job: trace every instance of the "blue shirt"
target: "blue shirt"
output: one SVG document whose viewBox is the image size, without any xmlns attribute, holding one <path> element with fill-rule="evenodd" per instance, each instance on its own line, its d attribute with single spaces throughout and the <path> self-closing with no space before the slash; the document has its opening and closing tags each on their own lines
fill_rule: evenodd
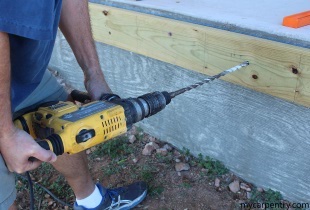
<svg viewBox="0 0 310 210">
<path fill-rule="evenodd" d="M 11 70 L 11 98 L 12 110 L 26 98 L 39 84 L 50 60 L 55 40 L 59 22 L 61 9 L 62 0 L 0 0 L 0 31 L 5 32 L 9 34 L 10 46 Z"/>
</svg>

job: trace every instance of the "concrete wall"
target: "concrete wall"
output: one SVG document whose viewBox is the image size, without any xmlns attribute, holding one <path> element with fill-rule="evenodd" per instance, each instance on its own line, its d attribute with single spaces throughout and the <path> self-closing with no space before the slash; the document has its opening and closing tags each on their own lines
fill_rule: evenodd
<svg viewBox="0 0 310 210">
<path fill-rule="evenodd" d="M 216 81 L 175 98 L 165 110 L 139 124 L 145 131 L 179 148 L 186 147 L 195 155 L 199 154 L 208 155 L 221 161 L 236 174 L 248 181 L 260 186 L 280 191 L 287 199 L 300 202 L 308 202 L 310 197 L 310 180 L 309 176 L 310 168 L 310 159 L 309 155 L 310 147 L 310 109 L 287 102 L 280 99 L 222 81 Z M 155 90 L 163 90 L 172 91 L 205 78 L 205 76 L 185 69 L 103 44 L 97 43 L 97 49 L 100 57 L 102 68 L 113 91 L 123 97 L 134 97 Z M 77 64 L 71 51 L 63 36 L 59 34 L 52 59 L 49 67 L 57 71 L 64 77 L 69 84 L 78 89 L 83 89 L 83 75 Z"/>
</svg>

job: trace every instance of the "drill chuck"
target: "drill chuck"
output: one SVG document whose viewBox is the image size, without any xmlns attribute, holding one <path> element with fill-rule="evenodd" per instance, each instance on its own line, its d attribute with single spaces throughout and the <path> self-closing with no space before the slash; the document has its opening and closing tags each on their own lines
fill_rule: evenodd
<svg viewBox="0 0 310 210">
<path fill-rule="evenodd" d="M 164 91 L 165 92 L 160 92 L 156 91 L 156 92 L 149 93 L 138 97 L 137 98 L 117 99 L 111 100 L 111 102 L 120 105 L 124 108 L 125 112 L 127 128 L 130 129 L 133 124 L 153 115 L 164 109 L 168 103 L 169 104 L 171 102 L 171 98 L 169 93 Z"/>
</svg>

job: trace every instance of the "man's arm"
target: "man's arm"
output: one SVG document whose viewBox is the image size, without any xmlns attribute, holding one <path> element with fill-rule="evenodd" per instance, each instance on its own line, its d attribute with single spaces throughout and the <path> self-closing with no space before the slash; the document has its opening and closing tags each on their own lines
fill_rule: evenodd
<svg viewBox="0 0 310 210">
<path fill-rule="evenodd" d="M 64 0 L 61 15 L 60 24 L 60 28 L 70 45 L 74 53 L 76 58 L 84 73 L 85 77 L 85 86 L 87 90 L 93 99 L 99 99 L 102 94 L 111 92 L 111 91 L 105 80 L 100 66 L 99 61 L 94 42 L 91 31 L 90 19 L 89 15 L 88 6 L 88 0 Z"/>
<path fill-rule="evenodd" d="M 51 151 L 47 151 L 40 147 L 33 139 L 30 135 L 25 132 L 20 130 L 15 127 L 12 121 L 10 92 L 11 92 L 10 82 L 11 80 L 10 76 L 11 72 L 10 55 L 10 51 L 9 38 L 7 33 L 0 32 L 0 97 L 2 102 L 0 108 L 0 152 L 4 159 L 6 163 L 9 170 L 13 172 L 22 173 L 26 171 L 31 170 L 39 166 L 42 161 L 50 162 L 54 162 L 56 160 L 56 156 Z M 28 160 L 30 157 L 34 157 L 41 161 L 37 161 L 32 162 Z"/>
</svg>

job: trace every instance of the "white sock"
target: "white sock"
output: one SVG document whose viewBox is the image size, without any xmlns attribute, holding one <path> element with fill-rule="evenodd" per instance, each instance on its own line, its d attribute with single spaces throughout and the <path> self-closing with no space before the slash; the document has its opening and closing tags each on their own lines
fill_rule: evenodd
<svg viewBox="0 0 310 210">
<path fill-rule="evenodd" d="M 76 199 L 77 204 L 80 206 L 84 206 L 86 208 L 93 208 L 97 207 L 101 203 L 102 197 L 102 196 L 97 186 L 95 186 L 95 190 L 87 197 L 83 199 L 80 200 Z"/>
</svg>

